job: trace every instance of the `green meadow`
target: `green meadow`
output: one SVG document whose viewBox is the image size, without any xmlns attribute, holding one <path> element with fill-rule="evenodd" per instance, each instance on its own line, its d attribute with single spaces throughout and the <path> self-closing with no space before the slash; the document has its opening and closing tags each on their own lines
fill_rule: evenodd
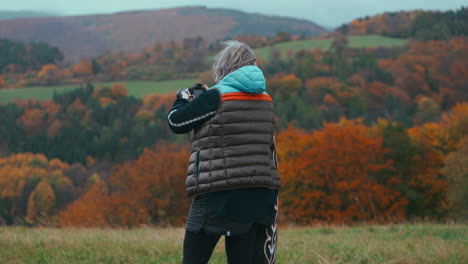
<svg viewBox="0 0 468 264">
<path fill-rule="evenodd" d="M 257 56 L 267 61 L 270 57 L 273 49 L 276 49 L 282 52 L 282 56 L 283 55 L 290 50 L 296 52 L 300 50 L 313 50 L 318 48 L 324 51 L 329 49 L 334 39 L 331 38 L 327 39 L 319 39 L 296 41 L 280 43 L 272 46 L 256 49 Z M 376 47 L 385 47 L 400 46 L 404 45 L 407 41 L 406 39 L 394 38 L 387 37 L 375 35 L 364 35 L 360 36 L 354 36 L 348 37 L 348 45 L 353 48 Z"/>
<path fill-rule="evenodd" d="M 96 87 L 101 87 L 105 86 L 110 87 L 115 83 L 121 83 L 125 84 L 129 94 L 136 97 L 144 97 L 146 94 L 155 93 L 163 94 L 171 92 L 175 92 L 180 88 L 186 88 L 191 86 L 197 79 L 185 79 L 183 80 L 157 81 L 128 81 L 110 82 L 98 83 L 92 84 Z M 44 100 L 51 99 L 54 93 L 54 92 L 61 93 L 73 90 L 80 87 L 80 85 L 63 85 L 59 86 L 53 86 L 49 87 L 41 86 L 22 88 L 0 90 L 0 103 L 6 103 L 16 99 L 20 99 L 35 98 L 39 100 Z"/>
<path fill-rule="evenodd" d="M 468 263 L 468 224 L 400 224 L 398 225 L 368 225 L 352 227 L 334 227 L 328 226 L 279 228 L 279 234 L 277 260 L 277 264 L 322 263 L 386 263 L 390 264 L 437 263 L 445 264 Z M 181 263 L 184 230 L 180 228 L 153 228 L 147 227 L 131 229 L 67 228 L 63 229 L 47 228 L 0 227 L 0 263 L 54 263 L 58 264 L 89 263 L 162 263 L 166 264 Z M 226 263 L 223 238 L 221 239 L 214 252 L 210 264 Z"/>
</svg>

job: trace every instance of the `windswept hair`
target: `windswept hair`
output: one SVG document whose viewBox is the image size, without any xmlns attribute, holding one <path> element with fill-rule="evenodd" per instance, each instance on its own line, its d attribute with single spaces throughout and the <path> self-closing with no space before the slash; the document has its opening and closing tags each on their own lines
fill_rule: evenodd
<svg viewBox="0 0 468 264">
<path fill-rule="evenodd" d="M 234 40 L 229 40 L 222 43 L 226 47 L 217 54 L 215 60 L 213 64 L 213 77 L 215 82 L 217 83 L 223 78 L 230 73 L 244 66 L 251 65 L 256 65 L 256 57 L 254 52 L 247 44 Z"/>
</svg>

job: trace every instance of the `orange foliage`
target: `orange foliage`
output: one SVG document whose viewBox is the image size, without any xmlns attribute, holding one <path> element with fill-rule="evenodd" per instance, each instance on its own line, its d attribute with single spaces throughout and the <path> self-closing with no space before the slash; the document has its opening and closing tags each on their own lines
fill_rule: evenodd
<svg viewBox="0 0 468 264">
<path fill-rule="evenodd" d="M 306 89 L 306 97 L 309 102 L 313 102 L 318 103 L 322 101 L 323 97 L 327 94 L 337 94 L 342 88 L 343 84 L 338 81 L 336 77 L 316 77 L 318 78 L 308 79 L 305 85 Z"/>
<path fill-rule="evenodd" d="M 100 96 L 99 101 L 102 107 L 106 107 L 107 105 L 111 103 L 115 103 L 111 98 L 105 97 L 101 97 Z"/>
<path fill-rule="evenodd" d="M 62 227 L 73 226 L 109 226 L 108 222 L 108 218 L 111 218 L 112 212 L 108 206 L 109 201 L 107 185 L 103 182 L 100 182 L 90 187 L 90 189 L 77 200 L 70 204 L 65 211 L 61 212 L 58 218 L 57 224 Z"/>
<path fill-rule="evenodd" d="M 166 110 L 170 109 L 174 100 L 175 96 L 175 94 L 174 93 L 164 94 L 158 94 L 152 93 L 154 94 L 149 94 L 144 97 L 143 98 L 143 104 L 139 111 L 138 110 L 137 116 L 142 117 L 146 119 L 150 119 L 154 116 L 154 112 L 164 106 Z"/>
<path fill-rule="evenodd" d="M 296 75 L 292 74 L 277 74 L 267 81 L 267 86 L 271 94 L 280 96 L 285 97 L 294 96 L 298 94 L 302 86 L 302 81 Z"/>
<path fill-rule="evenodd" d="M 69 79 L 73 77 L 73 71 L 67 68 L 68 69 L 63 69 L 61 72 L 61 77 L 64 79 Z"/>
<path fill-rule="evenodd" d="M 101 181 L 95 185 L 81 198 L 68 207 L 60 216 L 59 222 L 61 226 L 75 225 L 88 226 L 130 226 L 146 224 L 165 223 L 179 224 L 183 222 L 187 210 L 184 185 L 188 152 L 186 148 L 182 148 L 168 145 L 158 147 L 154 150 L 145 149 L 143 153 L 137 160 L 117 166 L 113 171 L 109 179 L 109 188 Z"/>
<path fill-rule="evenodd" d="M 73 71 L 77 76 L 82 77 L 87 77 L 93 74 L 93 69 L 91 61 L 86 59 L 83 59 L 73 67 Z"/>
<path fill-rule="evenodd" d="M 47 129 L 47 133 L 50 138 L 56 137 L 62 128 L 63 128 L 65 124 L 63 121 L 59 120 L 55 119 L 57 120 L 53 120 Z"/>
<path fill-rule="evenodd" d="M 442 177 L 440 171 L 443 166 L 443 156 L 424 142 L 420 141 L 415 143 L 421 151 L 413 158 L 409 173 L 411 177 L 408 184 L 411 189 L 417 192 L 422 193 L 421 204 L 426 205 L 432 205 L 431 211 L 432 209 L 439 215 L 444 215 L 449 208 L 446 195 L 447 194 L 448 186 L 447 180 Z"/>
<path fill-rule="evenodd" d="M 400 192 L 393 190 L 390 185 L 397 180 L 393 179 L 389 183 L 383 184 L 374 179 L 373 175 L 383 170 L 392 169 L 391 161 L 383 159 L 386 152 L 382 147 L 382 138 L 371 135 L 371 130 L 358 121 L 349 121 L 343 120 L 338 124 L 325 124 L 324 129 L 311 134 L 290 127 L 278 135 L 278 143 L 279 167 L 283 183 L 281 198 L 283 214 L 286 219 L 297 223 L 306 224 L 318 221 L 324 221 L 338 223 L 347 223 L 358 220 L 378 220 L 382 221 L 405 218 L 404 207 L 407 202 Z"/>
<path fill-rule="evenodd" d="M 353 20 L 347 27 L 347 33 L 351 35 L 376 34 L 380 34 L 386 32 L 395 32 L 403 30 L 409 30 L 412 22 L 422 11 L 400 11 L 395 13 L 386 13 L 377 15 L 370 17 L 362 18 Z"/>
<path fill-rule="evenodd" d="M 6 85 L 6 81 L 4 80 L 3 76 L 0 75 L 0 88 L 2 88 Z"/>
<path fill-rule="evenodd" d="M 464 136 L 468 134 L 468 103 L 460 103 L 453 107 L 447 114 L 443 115 L 440 123 L 426 123 L 419 127 L 415 127 L 409 130 L 414 140 L 423 142 L 432 146 L 437 151 L 444 155 L 448 154 L 458 148 L 458 144 Z"/>
<path fill-rule="evenodd" d="M 111 90 L 111 97 L 115 100 L 117 100 L 124 97 L 128 96 L 128 92 L 124 84 L 120 83 L 114 83 Z"/>
<path fill-rule="evenodd" d="M 323 100 L 325 104 L 335 104 L 337 103 L 336 99 L 332 96 L 333 95 L 327 94 L 324 98 Z"/>
<path fill-rule="evenodd" d="M 37 73 L 39 83 L 46 85 L 50 85 L 58 83 L 60 77 L 59 70 L 55 64 L 47 64 L 43 66 L 42 66 L 41 70 Z"/>
<path fill-rule="evenodd" d="M 18 102 L 21 104 L 25 105 L 26 108 L 23 114 L 19 119 L 23 124 L 28 135 L 33 135 L 42 131 L 48 127 L 55 119 L 56 115 L 60 109 L 60 105 L 57 104 L 51 101 L 41 101 L 40 104 L 41 108 L 34 108 L 34 100 L 29 102 Z"/>
<path fill-rule="evenodd" d="M 429 97 L 436 101 L 439 105 L 446 103 L 459 102 L 468 99 L 465 89 L 468 78 L 468 67 L 465 66 L 468 59 L 468 47 L 466 44 L 468 37 L 461 36 L 450 40 L 449 42 L 441 41 L 416 42 L 412 44 L 407 52 L 401 55 L 397 59 L 379 60 L 379 66 L 391 72 L 395 80 L 395 85 L 407 92 L 412 99 L 416 98 L 419 95 L 424 95 Z"/>
</svg>

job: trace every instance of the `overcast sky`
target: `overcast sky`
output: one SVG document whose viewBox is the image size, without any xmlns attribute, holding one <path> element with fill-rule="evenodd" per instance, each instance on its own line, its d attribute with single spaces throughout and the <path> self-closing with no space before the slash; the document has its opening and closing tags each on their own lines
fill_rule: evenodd
<svg viewBox="0 0 468 264">
<path fill-rule="evenodd" d="M 278 15 L 289 16 L 307 19 L 325 26 L 337 26 L 350 21 L 355 18 L 390 11 L 419 9 L 430 10 L 440 10 L 457 9 L 463 5 L 468 6 L 466 0 L 282 0 L 236 0 L 232 1 L 222 0 L 194 0 L 190 1 L 186 0 L 1 0 L 0 10 L 22 10 L 47 11 L 67 15 L 105 13 L 110 13 L 120 11 L 140 9 L 157 9 L 189 5 L 203 5 L 209 7 L 219 7 L 237 9 L 249 12 L 255 12 L 270 15 Z"/>
</svg>

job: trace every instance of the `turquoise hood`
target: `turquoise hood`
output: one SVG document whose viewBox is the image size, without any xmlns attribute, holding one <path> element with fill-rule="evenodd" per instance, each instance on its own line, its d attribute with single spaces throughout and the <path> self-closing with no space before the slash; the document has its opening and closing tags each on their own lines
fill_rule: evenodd
<svg viewBox="0 0 468 264">
<path fill-rule="evenodd" d="M 244 66 L 235 71 L 230 73 L 220 80 L 218 84 L 211 88 L 217 88 L 222 94 L 234 92 L 241 92 L 257 94 L 264 93 L 266 86 L 265 78 L 261 69 L 256 66 Z"/>
</svg>

